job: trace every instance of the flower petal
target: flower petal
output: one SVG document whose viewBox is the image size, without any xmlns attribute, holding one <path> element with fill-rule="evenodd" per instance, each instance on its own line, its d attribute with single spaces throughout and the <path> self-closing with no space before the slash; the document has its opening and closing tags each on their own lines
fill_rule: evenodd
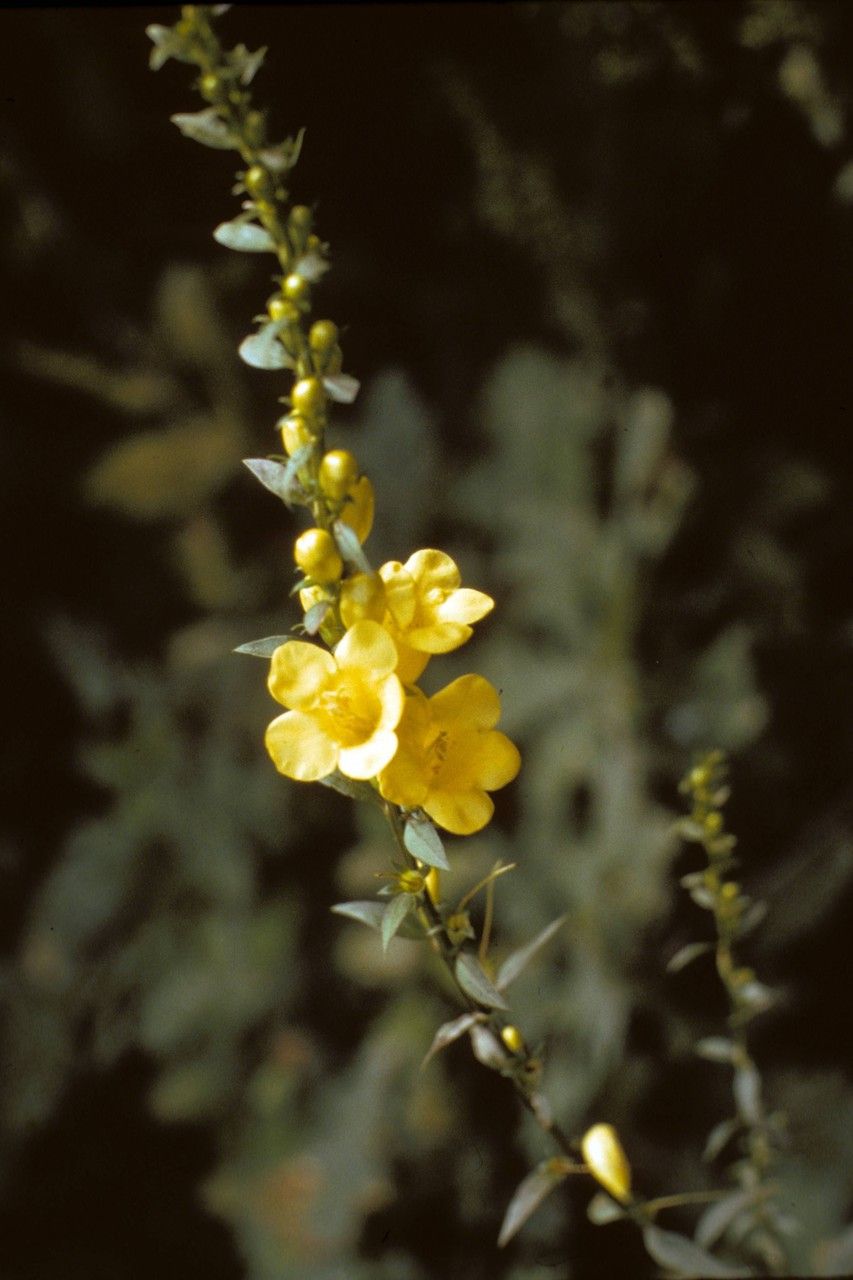
<svg viewBox="0 0 853 1280">
<path fill-rule="evenodd" d="M 397 639 L 396 643 L 398 655 L 397 674 L 401 682 L 406 685 L 414 684 L 426 667 L 429 661 L 429 654 L 414 649 Z"/>
<path fill-rule="evenodd" d="M 460 571 L 452 558 L 445 553 L 434 549 L 427 549 L 414 552 L 403 566 L 415 581 L 419 592 L 436 589 L 452 593 L 459 587 L 461 579 Z"/>
<path fill-rule="evenodd" d="M 328 737 L 313 717 L 300 711 L 290 711 L 278 717 L 269 724 L 265 737 L 265 745 L 278 771 L 288 777 L 302 781 L 316 781 L 334 771 L 338 761 L 338 747 Z"/>
<path fill-rule="evenodd" d="M 362 620 L 367 619 L 381 622 L 386 609 L 384 584 L 377 573 L 360 573 L 343 580 L 340 589 L 340 612 L 342 621 L 347 628 Z"/>
<path fill-rule="evenodd" d="M 494 812 L 494 806 L 489 796 L 480 789 L 460 792 L 444 791 L 432 791 L 422 806 L 427 813 L 434 821 L 452 834 L 461 835 L 473 834 L 487 825 Z"/>
<path fill-rule="evenodd" d="M 447 728 L 452 729 L 458 724 L 460 728 L 469 729 L 473 728 L 490 729 L 496 724 L 500 716 L 500 700 L 497 691 L 486 679 L 478 675 L 473 674 L 460 677 L 449 684 L 430 699 L 430 708 L 434 718 Z"/>
<path fill-rule="evenodd" d="M 397 664 L 397 652 L 393 641 L 387 631 L 377 622 L 367 619 L 356 622 L 346 633 L 335 649 L 334 654 L 339 668 L 360 668 L 376 680 L 393 672 Z"/>
<path fill-rule="evenodd" d="M 512 781 L 518 774 L 521 764 L 521 757 L 517 747 L 507 736 L 497 730 L 480 734 L 473 771 L 478 785 L 489 792 L 500 789 Z"/>
<path fill-rule="evenodd" d="M 290 641 L 273 652 L 268 680 L 268 688 L 273 697 L 284 706 L 299 710 L 310 706 L 336 669 L 335 661 L 331 654 L 315 645 L 299 641 Z"/>
<path fill-rule="evenodd" d="M 467 588 L 461 588 L 452 592 L 450 596 L 438 606 L 435 612 L 439 621 L 471 624 L 485 617 L 494 607 L 494 600 L 485 593 Z"/>
<path fill-rule="evenodd" d="M 338 763 L 338 767 L 341 773 L 353 779 L 364 780 L 375 777 L 393 759 L 398 747 L 397 735 L 393 731 L 380 730 L 372 735 L 367 741 L 357 746 L 341 750 Z"/>
<path fill-rule="evenodd" d="M 376 729 L 380 731 L 395 729 L 399 723 L 404 710 L 405 696 L 401 682 L 396 674 L 392 674 L 381 681 L 377 691 L 380 700 L 381 710 Z"/>
<path fill-rule="evenodd" d="M 425 653 L 446 653 L 458 648 L 473 635 L 472 627 L 460 623 L 450 622 L 441 622 L 422 627 L 409 629 L 405 634 L 406 642 L 411 647 Z"/>
<path fill-rule="evenodd" d="M 411 622 L 416 611 L 417 595 L 415 585 L 411 576 L 399 561 L 390 561 L 381 566 L 379 573 L 384 584 L 387 608 L 395 625 L 404 630 Z"/>
<path fill-rule="evenodd" d="M 349 500 L 342 509 L 340 519 L 352 528 L 361 544 L 365 542 L 373 526 L 375 503 L 373 488 L 368 476 L 361 476 L 347 493 Z"/>
</svg>

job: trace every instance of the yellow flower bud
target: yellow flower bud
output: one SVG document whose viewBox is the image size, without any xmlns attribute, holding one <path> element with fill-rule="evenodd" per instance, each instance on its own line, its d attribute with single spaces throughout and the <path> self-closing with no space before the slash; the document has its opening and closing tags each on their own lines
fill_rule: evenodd
<svg viewBox="0 0 853 1280">
<path fill-rule="evenodd" d="M 324 408 L 326 399 L 325 392 L 319 378 L 309 377 L 298 380 L 291 391 L 291 402 L 294 410 L 308 418 L 316 417 Z"/>
<path fill-rule="evenodd" d="M 297 303 L 306 301 L 310 295 L 310 284 L 304 277 L 296 273 L 292 273 L 286 277 L 283 283 L 283 291 L 287 298 Z"/>
<path fill-rule="evenodd" d="M 324 352 L 336 344 L 338 337 L 338 328 L 331 320 L 318 320 L 311 327 L 309 334 L 309 343 L 312 350 L 318 353 Z"/>
<path fill-rule="evenodd" d="M 291 457 L 304 447 L 313 442 L 315 438 L 304 418 L 298 415 L 288 415 L 279 419 L 277 426 L 281 433 L 283 446 L 287 455 Z"/>
<path fill-rule="evenodd" d="M 319 470 L 319 479 L 322 490 L 329 497 L 337 501 L 346 496 L 358 477 L 358 464 L 353 454 L 347 450 L 337 449 L 326 453 L 321 462 Z"/>
<path fill-rule="evenodd" d="M 268 314 L 273 321 L 285 321 L 289 323 L 296 323 L 300 318 L 300 312 L 291 299 L 276 295 L 269 300 L 267 307 Z"/>
<path fill-rule="evenodd" d="M 332 537 L 328 531 L 318 528 L 312 528 L 301 534 L 294 544 L 294 558 L 298 567 L 309 577 L 318 583 L 327 583 L 335 581 L 340 577 L 343 570 L 343 562 Z"/>
<path fill-rule="evenodd" d="M 202 76 L 199 84 L 200 90 L 205 99 L 211 102 L 216 102 L 223 96 L 224 86 L 219 76 L 216 73 L 210 72 Z"/>
<path fill-rule="evenodd" d="M 703 823 L 706 833 L 711 836 L 716 835 L 721 831 L 723 823 L 722 813 L 715 811 L 711 811 L 706 816 Z"/>
<path fill-rule="evenodd" d="M 273 190 L 273 184 L 270 174 L 262 165 L 252 165 L 246 172 L 243 179 L 245 187 L 250 195 L 259 199 L 269 199 Z"/>
<path fill-rule="evenodd" d="M 501 1038 L 506 1048 L 511 1052 L 515 1054 L 522 1054 L 525 1050 L 525 1046 L 523 1038 L 518 1028 L 513 1025 L 507 1025 L 501 1029 Z"/>
<path fill-rule="evenodd" d="M 310 230 L 313 219 L 313 215 L 311 210 L 308 206 L 302 205 L 296 205 L 290 210 L 289 220 L 292 226 L 301 230 Z"/>
<path fill-rule="evenodd" d="M 440 903 L 440 871 L 432 866 L 426 875 L 425 880 L 425 885 L 431 901 L 435 904 Z"/>
<path fill-rule="evenodd" d="M 631 1169 L 614 1128 L 610 1124 L 600 1123 L 591 1127 L 582 1138 L 581 1147 L 584 1160 L 591 1174 L 614 1198 L 622 1203 L 628 1203 L 631 1197 Z"/>
</svg>

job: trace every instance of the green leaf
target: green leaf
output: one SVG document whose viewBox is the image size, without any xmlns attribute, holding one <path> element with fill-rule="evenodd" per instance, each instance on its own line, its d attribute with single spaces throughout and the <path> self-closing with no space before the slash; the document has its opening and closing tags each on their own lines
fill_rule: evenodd
<svg viewBox="0 0 853 1280">
<path fill-rule="evenodd" d="M 370 565 L 365 556 L 360 543 L 353 529 L 341 519 L 334 521 L 333 530 L 336 544 L 343 559 L 363 573 L 370 573 Z"/>
<path fill-rule="evenodd" d="M 666 966 L 667 973 L 678 973 L 695 959 L 713 950 L 713 944 L 708 942 L 693 942 L 682 947 L 671 957 Z"/>
<path fill-rule="evenodd" d="M 474 955 L 468 952 L 460 952 L 456 959 L 454 971 L 457 981 L 464 992 L 478 1003 L 486 1007 L 507 1010 L 509 1007 L 503 997 L 484 972 Z"/>
<path fill-rule="evenodd" d="M 311 442 L 302 446 L 292 455 L 284 466 L 284 473 L 281 479 L 283 491 L 281 495 L 286 505 L 290 508 L 292 500 L 302 493 L 298 480 L 298 473 L 306 464 L 314 451 L 314 446 Z"/>
<path fill-rule="evenodd" d="M 351 779 L 337 772 L 335 772 L 318 780 L 321 784 L 335 790 L 341 794 L 358 801 L 367 801 L 381 806 L 382 802 L 376 790 L 367 782 Z"/>
<path fill-rule="evenodd" d="M 532 1215 L 554 1188 L 564 1180 L 568 1171 L 557 1158 L 542 1162 L 533 1172 L 523 1179 L 512 1196 L 503 1220 L 498 1239 L 498 1247 L 504 1247 Z"/>
<path fill-rule="evenodd" d="M 303 622 L 305 632 L 309 635 L 313 636 L 317 634 L 322 626 L 328 612 L 331 606 L 331 602 L 326 600 L 322 600 L 311 606 L 305 614 Z"/>
<path fill-rule="evenodd" d="M 193 113 L 174 113 L 170 118 L 185 137 L 211 147 L 219 149 L 233 149 L 236 141 L 233 135 L 219 115 L 215 106 Z"/>
<path fill-rule="evenodd" d="M 501 1071 L 509 1065 L 512 1060 L 495 1034 L 486 1026 L 475 1024 L 470 1029 L 470 1036 L 473 1054 L 480 1063 L 492 1070 Z"/>
<path fill-rule="evenodd" d="M 291 640 L 292 636 L 270 636 L 242 644 L 234 649 L 233 653 L 245 654 L 262 658 L 269 659 L 277 649 Z"/>
<path fill-rule="evenodd" d="M 276 248 L 275 241 L 266 229 L 246 219 L 237 218 L 231 221 L 220 223 L 213 232 L 213 237 L 219 244 L 236 251 L 253 253 L 268 252 L 275 252 Z"/>
<path fill-rule="evenodd" d="M 740 1117 L 733 1117 L 722 1121 L 713 1127 L 708 1136 L 702 1155 L 703 1162 L 708 1163 L 715 1159 L 741 1127 Z"/>
<path fill-rule="evenodd" d="M 739 1114 L 748 1125 L 753 1125 L 759 1123 L 761 1119 L 761 1079 L 757 1070 L 752 1064 L 738 1067 L 735 1073 L 733 1084 L 733 1091 Z"/>
<path fill-rule="evenodd" d="M 642 1229 L 645 1247 L 652 1258 L 670 1272 L 679 1277 L 718 1277 L 722 1278 L 748 1276 L 755 1274 L 747 1267 L 733 1267 L 721 1261 L 701 1248 L 688 1238 L 677 1233 L 665 1230 L 651 1224 Z"/>
<path fill-rule="evenodd" d="M 430 1047 L 421 1064 L 421 1068 L 425 1067 L 432 1057 L 458 1039 L 477 1023 L 484 1019 L 485 1015 L 479 1012 L 468 1012 L 453 1020 L 442 1024 L 436 1032 Z"/>
<path fill-rule="evenodd" d="M 354 402 L 360 387 L 359 380 L 352 376 L 343 373 L 324 377 L 323 382 L 324 388 L 331 399 L 339 403 L 348 404 Z"/>
<path fill-rule="evenodd" d="M 388 946 L 414 905 L 414 896 L 407 893 L 399 893 L 392 898 L 384 909 L 381 925 L 381 932 L 383 951 L 387 951 Z"/>
<path fill-rule="evenodd" d="M 442 870 L 449 870 L 450 866 L 446 856 L 442 842 L 434 826 L 429 820 L 410 817 L 404 827 L 403 840 L 405 847 L 409 853 L 423 863 Z"/>
<path fill-rule="evenodd" d="M 242 460 L 244 464 L 263 486 L 282 500 L 287 500 L 289 478 L 287 465 L 267 458 L 251 458 Z"/>
<path fill-rule="evenodd" d="M 568 916 L 562 915 L 553 921 L 540 932 L 530 943 L 510 954 L 500 967 L 495 984 L 499 991 L 504 991 L 520 974 L 524 970 L 535 955 L 554 935 L 566 920 Z"/>
</svg>

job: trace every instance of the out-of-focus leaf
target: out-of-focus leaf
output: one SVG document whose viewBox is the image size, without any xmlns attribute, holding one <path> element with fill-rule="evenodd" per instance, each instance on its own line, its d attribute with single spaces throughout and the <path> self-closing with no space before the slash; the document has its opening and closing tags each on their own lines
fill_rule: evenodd
<svg viewBox="0 0 853 1280">
<path fill-rule="evenodd" d="M 706 1141 L 702 1156 L 703 1161 L 709 1163 L 716 1158 L 741 1127 L 740 1117 L 734 1117 L 719 1122 L 710 1132 Z"/>
<path fill-rule="evenodd" d="M 278 648 L 292 640 L 293 636 L 270 636 L 242 644 L 234 649 L 233 653 L 245 654 L 265 659 L 269 659 Z"/>
<path fill-rule="evenodd" d="M 498 1239 L 498 1247 L 504 1247 L 531 1216 L 555 1187 L 559 1185 L 566 1177 L 570 1167 L 568 1162 L 558 1156 L 542 1163 L 519 1184 L 510 1201 L 503 1220 Z"/>
<path fill-rule="evenodd" d="M 763 1192 L 752 1188 L 748 1190 L 738 1189 L 715 1203 L 705 1210 L 697 1222 L 694 1234 L 695 1241 L 701 1248 L 709 1249 L 722 1237 L 728 1227 L 741 1212 L 756 1203 Z"/>
<path fill-rule="evenodd" d="M 718 1277 L 722 1278 L 748 1276 L 755 1274 L 747 1267 L 738 1268 L 723 1262 L 701 1248 L 685 1236 L 650 1224 L 643 1228 L 643 1237 L 646 1248 L 651 1257 L 668 1271 L 679 1277 Z"/>
<path fill-rule="evenodd" d="M 312 283 L 316 283 L 330 268 L 329 262 L 317 252 L 311 251 L 300 256 L 294 264 L 292 269 L 293 273 Z M 346 375 L 339 375 L 345 378 Z"/>
<path fill-rule="evenodd" d="M 485 973 L 476 958 L 470 952 L 460 952 L 456 959 L 454 971 L 460 986 L 466 994 L 479 1003 L 487 1007 L 505 1009 L 509 1007 L 500 992 L 495 987 Z"/>
<path fill-rule="evenodd" d="M 342 558 L 348 563 L 363 573 L 370 573 L 370 566 L 362 550 L 361 545 L 353 529 L 343 521 L 339 519 L 334 522 L 333 529 L 335 541 Z"/>
<path fill-rule="evenodd" d="M 354 402 L 360 387 L 359 379 L 346 374 L 328 375 L 323 378 L 323 384 L 330 398 L 340 403 L 347 404 Z"/>
<path fill-rule="evenodd" d="M 527 945 L 513 952 L 502 964 L 497 975 L 495 985 L 499 991 L 504 991 L 523 971 L 541 948 L 545 946 L 563 924 L 568 917 L 564 914 L 553 921 L 547 926 Z"/>
<path fill-rule="evenodd" d="M 330 909 L 334 913 L 355 920 L 379 931 L 381 927 L 386 908 L 386 904 L 376 901 L 367 900 L 365 901 L 354 901 L 334 904 Z"/>
<path fill-rule="evenodd" d="M 694 1050 L 697 1055 L 711 1061 L 723 1063 L 732 1063 L 736 1055 L 736 1047 L 732 1041 L 722 1037 L 706 1037 L 697 1042 Z"/>
<path fill-rule="evenodd" d="M 279 321 L 271 321 L 261 326 L 257 332 L 246 337 L 239 345 L 238 353 L 243 361 L 254 368 L 271 371 L 294 367 L 293 359 L 287 353 L 278 338 L 283 324 Z"/>
<path fill-rule="evenodd" d="M 275 242 L 269 232 L 264 228 L 246 220 L 236 219 L 231 221 L 221 223 L 214 229 L 213 236 L 218 243 L 232 250 L 252 253 L 275 252 L 276 248 Z"/>
<path fill-rule="evenodd" d="M 485 1015 L 478 1012 L 470 1012 L 441 1025 L 436 1032 L 430 1047 L 421 1064 L 422 1068 L 438 1053 L 463 1035 L 475 1024 L 483 1020 Z"/>
<path fill-rule="evenodd" d="M 233 477 L 235 456 L 242 439 L 232 423 L 198 418 L 156 431 L 140 433 L 108 450 L 85 477 L 85 493 L 90 501 L 118 509 L 139 519 L 151 520 L 186 515 L 195 510 Z"/>
<path fill-rule="evenodd" d="M 251 458 L 243 459 L 243 463 L 263 486 L 276 496 L 286 502 L 289 489 L 290 478 L 288 472 L 287 465 L 268 458 Z"/>
<path fill-rule="evenodd" d="M 317 602 L 308 609 L 304 616 L 303 623 L 306 634 L 313 636 L 319 632 L 331 607 L 331 602 L 323 600 Z"/>
<path fill-rule="evenodd" d="M 761 1078 L 756 1068 L 751 1065 L 739 1066 L 735 1071 L 733 1083 L 733 1092 L 740 1115 L 748 1125 L 759 1123 L 761 1116 Z"/>
<path fill-rule="evenodd" d="M 620 1219 L 626 1216 L 625 1209 L 604 1192 L 597 1192 L 590 1201 L 587 1207 L 587 1215 L 590 1221 L 597 1225 L 604 1225 Z"/>
<path fill-rule="evenodd" d="M 713 944 L 708 942 L 694 942 L 681 947 L 668 961 L 666 968 L 668 973 L 678 973 L 695 959 L 713 950 Z"/>
<path fill-rule="evenodd" d="M 498 1038 L 488 1027 L 475 1023 L 469 1030 L 473 1054 L 480 1063 L 492 1070 L 502 1071 L 512 1060 Z"/>
<path fill-rule="evenodd" d="M 409 853 L 423 863 L 444 870 L 449 870 L 450 866 L 445 853 L 443 844 L 434 826 L 429 820 L 410 817 L 406 822 L 403 835 L 404 845 Z"/>
<path fill-rule="evenodd" d="M 211 147 L 219 149 L 231 149 L 235 147 L 236 139 L 213 106 L 196 112 L 173 114 L 170 118 L 185 137 Z"/>
<path fill-rule="evenodd" d="M 853 1274 L 853 1223 L 837 1236 L 821 1243 L 815 1253 L 814 1267 L 815 1273 L 820 1276 L 848 1276 Z"/>
</svg>

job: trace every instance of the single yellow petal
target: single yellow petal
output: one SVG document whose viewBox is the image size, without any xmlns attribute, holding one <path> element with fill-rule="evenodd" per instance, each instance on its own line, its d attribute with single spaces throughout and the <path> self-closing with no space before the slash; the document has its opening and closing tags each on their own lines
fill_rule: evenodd
<svg viewBox="0 0 853 1280">
<path fill-rule="evenodd" d="M 360 668 L 376 680 L 393 672 L 397 664 L 397 652 L 393 641 L 387 631 L 377 622 L 370 620 L 363 620 L 354 624 L 335 648 L 334 655 L 339 668 Z"/>
<path fill-rule="evenodd" d="M 436 654 L 449 652 L 459 647 L 469 639 L 473 633 L 471 627 L 460 623 L 450 622 L 443 622 L 409 629 L 405 632 L 405 640 L 409 646 L 422 652 Z"/>
<path fill-rule="evenodd" d="M 375 499 L 372 484 L 367 476 L 361 476 L 349 490 L 348 499 L 341 512 L 340 519 L 352 528 L 361 544 L 365 542 L 371 531 L 374 519 Z"/>
<path fill-rule="evenodd" d="M 453 592 L 459 587 L 461 579 L 460 571 L 450 556 L 443 552 L 431 548 L 414 552 L 403 566 L 415 581 L 419 594 L 428 590 L 438 590 L 446 592 Z"/>
<path fill-rule="evenodd" d="M 269 724 L 265 737 L 265 745 L 278 771 L 291 778 L 305 782 L 316 781 L 334 771 L 338 761 L 338 748 L 323 731 L 316 719 L 310 715 L 299 711 L 290 711 L 278 717 Z"/>
<path fill-rule="evenodd" d="M 364 780 L 375 777 L 393 759 L 398 747 L 398 740 L 394 731 L 380 730 L 362 744 L 341 750 L 338 763 L 338 767 L 341 773 L 353 779 Z"/>
<path fill-rule="evenodd" d="M 494 806 L 489 796 L 482 790 L 458 791 L 432 791 L 422 805 L 427 814 L 439 825 L 451 833 L 458 835 L 467 835 L 475 833 L 487 825 L 494 812 Z"/>
<path fill-rule="evenodd" d="M 500 718 L 500 700 L 497 691 L 486 679 L 478 675 L 472 674 L 460 677 L 449 684 L 430 699 L 430 709 L 435 720 L 451 731 L 458 727 L 465 728 L 491 729 Z"/>
<path fill-rule="evenodd" d="M 414 618 L 417 601 L 417 594 L 414 581 L 399 561 L 389 561 L 380 567 L 379 574 L 384 584 L 387 609 L 395 625 L 401 629 L 407 628 Z"/>
<path fill-rule="evenodd" d="M 268 680 L 268 688 L 273 697 L 284 706 L 298 710 L 310 707 L 336 670 L 335 661 L 331 654 L 315 645 L 299 641 L 290 641 L 273 652 Z"/>
<path fill-rule="evenodd" d="M 398 654 L 397 675 L 403 684 L 412 685 L 420 676 L 429 662 L 429 654 L 413 649 L 399 639 L 395 641 Z"/>
<path fill-rule="evenodd" d="M 376 691 L 380 701 L 381 710 L 377 725 L 377 729 L 381 731 L 395 729 L 399 723 L 404 710 L 405 698 L 403 687 L 397 675 L 393 674 L 384 678 L 378 686 Z"/>
<path fill-rule="evenodd" d="M 488 791 L 495 791 L 510 783 L 518 774 L 521 763 L 521 757 L 517 747 L 507 736 L 498 731 L 488 731 L 479 735 L 474 770 L 474 775 L 479 786 Z"/>
<path fill-rule="evenodd" d="M 436 616 L 439 621 L 471 624 L 485 617 L 494 607 L 494 600 L 485 593 L 467 588 L 456 590 L 435 609 Z"/>
<path fill-rule="evenodd" d="M 384 584 L 377 573 L 360 573 L 342 581 L 340 589 L 340 611 L 341 619 L 345 627 L 349 628 L 359 621 L 367 619 L 382 622 L 386 608 Z"/>
<path fill-rule="evenodd" d="M 401 739 L 396 754 L 379 775 L 379 785 L 382 796 L 393 803 L 409 808 L 421 806 L 428 796 L 427 775 L 423 753 Z"/>
</svg>

